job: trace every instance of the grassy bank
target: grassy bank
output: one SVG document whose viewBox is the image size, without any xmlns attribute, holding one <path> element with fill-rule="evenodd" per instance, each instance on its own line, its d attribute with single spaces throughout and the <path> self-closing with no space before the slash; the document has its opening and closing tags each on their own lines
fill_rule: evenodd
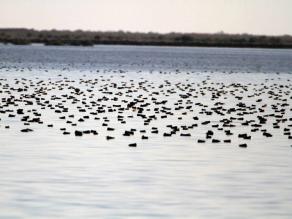
<svg viewBox="0 0 292 219">
<path fill-rule="evenodd" d="M 88 46 L 101 44 L 120 45 L 148 45 L 171 46 L 180 46 L 229 47 L 241 47 L 264 48 L 292 48 L 292 36 L 285 35 L 283 36 L 268 36 L 260 35 L 238 34 L 230 34 L 218 33 L 214 34 L 182 33 L 170 33 L 166 34 L 150 33 L 138 33 L 118 31 L 119 32 L 101 32 L 85 31 L 47 30 L 39 31 L 31 29 L 0 29 L 0 43 L 10 43 L 18 45 L 25 45 L 33 43 L 42 43 L 46 45 L 65 45 Z"/>
</svg>

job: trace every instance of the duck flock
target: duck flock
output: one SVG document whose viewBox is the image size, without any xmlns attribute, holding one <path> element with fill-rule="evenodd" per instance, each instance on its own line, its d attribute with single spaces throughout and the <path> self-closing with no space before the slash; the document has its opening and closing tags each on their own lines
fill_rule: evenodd
<svg viewBox="0 0 292 219">
<path fill-rule="evenodd" d="M 268 77 L 259 82 L 233 82 L 214 80 L 211 73 L 194 74 L 189 72 L 183 73 L 177 71 L 169 72 L 154 72 L 143 73 L 139 72 L 131 73 L 121 70 L 117 72 L 98 70 L 94 73 L 80 74 L 75 78 L 62 73 L 50 77 L 48 70 L 46 76 L 38 77 L 21 77 L 7 78 L 3 73 L 0 78 L 0 130 L 6 129 L 12 132 L 18 132 L 23 135 L 37 134 L 39 127 L 56 130 L 65 137 L 84 138 L 89 135 L 109 141 L 118 141 L 122 138 L 126 140 L 128 147 L 135 147 L 140 146 L 139 142 L 148 141 L 152 138 L 168 139 L 173 137 L 185 139 L 189 138 L 193 144 L 226 144 L 246 148 L 256 138 L 262 138 L 264 142 L 281 135 L 287 140 L 292 139 L 291 130 L 292 126 L 291 105 L 291 95 L 292 85 L 289 79 L 284 82 Z"/>
</svg>

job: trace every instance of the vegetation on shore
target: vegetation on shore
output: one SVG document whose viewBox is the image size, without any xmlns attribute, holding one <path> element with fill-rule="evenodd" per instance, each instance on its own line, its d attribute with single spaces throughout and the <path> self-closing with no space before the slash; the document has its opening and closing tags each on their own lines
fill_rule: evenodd
<svg viewBox="0 0 292 219">
<path fill-rule="evenodd" d="M 267 48 L 292 48 L 292 36 L 287 35 L 279 36 L 250 35 L 248 34 L 232 34 L 218 33 L 212 34 L 190 33 L 167 33 L 169 34 L 149 33 L 126 32 L 120 31 L 116 32 L 84 31 L 79 30 L 75 31 L 61 30 L 44 30 L 40 31 L 31 29 L 13 28 L 0 29 L 0 43 L 9 43 L 19 45 L 25 45 L 35 43 L 42 43 L 46 45 L 65 45 L 90 46 L 99 44 L 126 45 L 148 45 L 171 46 L 190 46 L 221 47 L 244 47 Z"/>
</svg>

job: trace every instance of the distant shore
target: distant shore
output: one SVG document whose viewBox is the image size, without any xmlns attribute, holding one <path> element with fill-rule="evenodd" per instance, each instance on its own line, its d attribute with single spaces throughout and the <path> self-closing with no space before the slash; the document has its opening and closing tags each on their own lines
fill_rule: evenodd
<svg viewBox="0 0 292 219">
<path fill-rule="evenodd" d="M 40 43 L 47 45 L 64 46 L 62 45 L 81 46 L 108 45 L 127 45 L 172 46 L 210 47 L 228 47 L 251 48 L 292 48 L 292 36 L 287 35 L 279 36 L 249 35 L 251 34 L 232 34 L 218 33 L 212 34 L 190 33 L 167 33 L 169 34 L 149 33 L 123 32 L 124 31 L 112 32 L 97 32 L 89 31 L 45 30 L 40 31 L 31 29 L 13 28 L 2 28 L 0 31 L 0 43 L 20 45 L 27 45 L 36 43 Z"/>
</svg>

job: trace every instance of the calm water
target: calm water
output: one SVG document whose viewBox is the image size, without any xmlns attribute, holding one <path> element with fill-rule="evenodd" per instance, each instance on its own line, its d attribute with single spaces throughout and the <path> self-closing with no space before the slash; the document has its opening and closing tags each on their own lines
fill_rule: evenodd
<svg viewBox="0 0 292 219">
<path fill-rule="evenodd" d="M 20 67 L 26 68 L 45 69 L 49 68 L 54 69 L 66 68 L 69 69 L 86 70 L 107 69 L 115 70 L 119 69 L 144 70 L 148 71 L 183 70 L 205 72 L 205 71 L 236 72 L 292 72 L 292 50 L 252 49 L 220 48 L 208 48 L 152 47 L 118 46 L 112 46 L 80 47 L 71 47 L 19 46 L 0 46 L 0 57 L 1 67 L 9 66 L 11 68 L 15 67 L 17 69 Z"/>
<path fill-rule="evenodd" d="M 198 95 L 191 104 L 182 99 L 183 106 L 201 102 L 209 106 L 197 106 L 183 114 L 179 111 L 163 120 L 158 119 L 152 122 L 150 127 L 145 127 L 142 121 L 135 117 L 136 111 L 126 111 L 122 114 L 127 118 L 127 123 L 123 125 L 116 121 L 116 112 L 106 112 L 100 116 L 101 120 L 108 116 L 109 126 L 116 129 L 109 134 L 117 138 L 108 142 L 105 137 L 108 133 L 102 122 L 90 119 L 77 127 L 84 130 L 96 128 L 100 134 L 77 137 L 73 135 L 63 135 L 59 128 L 66 127 L 68 131 L 73 132 L 75 128 L 66 123 L 48 107 L 43 109 L 39 106 L 26 106 L 20 101 L 15 108 L 11 107 L 12 112 L 0 114 L 0 218 L 233 218 L 292 218 L 292 141 L 282 134 L 282 129 L 292 123 L 289 119 L 292 115 L 291 110 L 292 50 L 234 49 L 204 48 L 173 48 L 118 46 L 99 46 L 92 48 L 69 47 L 19 46 L 0 46 L 0 68 L 1 106 L 6 109 L 4 99 L 13 96 L 18 99 L 20 94 L 14 89 L 27 87 L 25 94 L 30 95 L 40 88 L 47 88 L 45 96 L 43 92 L 37 96 L 45 101 L 52 97 L 61 97 L 71 92 L 70 87 L 77 87 L 84 91 L 84 103 L 80 102 L 78 106 L 88 109 L 90 95 L 94 94 L 95 100 L 106 95 L 99 90 L 106 88 L 110 97 L 118 94 L 119 90 L 112 85 L 128 86 L 135 91 L 115 100 L 100 101 L 104 109 L 134 98 L 149 97 L 150 92 L 157 92 L 154 97 L 159 101 L 164 100 L 168 101 L 166 106 L 171 107 L 181 99 L 179 94 L 185 94 L 188 85 L 200 91 L 206 91 L 206 95 Z M 208 116 L 199 112 L 203 109 L 210 109 L 213 105 L 208 92 L 208 87 L 225 93 L 218 99 L 228 107 L 233 107 L 238 101 L 233 94 L 242 96 L 245 103 L 258 107 L 267 104 L 266 113 L 272 113 L 274 109 L 268 107 L 275 105 L 286 109 L 284 115 L 288 120 L 279 130 L 271 128 L 276 119 L 272 119 L 263 127 L 273 134 L 273 138 L 265 138 L 259 133 L 254 133 L 246 148 L 240 148 L 238 138 L 232 137 L 232 144 L 219 143 L 213 145 L 209 140 L 204 144 L 196 143 L 212 126 L 199 126 L 191 131 L 192 137 L 182 137 L 178 135 L 169 138 L 150 133 L 151 126 L 158 127 L 160 132 L 166 131 L 166 124 L 191 125 L 193 115 L 200 115 L 200 122 L 210 118 L 214 124 L 223 118 L 217 115 Z M 43 124 L 32 124 L 28 126 L 35 131 L 27 134 L 19 131 L 26 126 L 16 117 L 12 118 L 7 115 L 14 112 L 16 108 L 23 108 L 32 116 L 34 109 L 42 113 Z M 122 136 L 123 131 L 134 127 L 139 130 L 146 129 L 149 140 L 141 140 L 141 134 L 137 133 L 131 137 Z M 53 104 L 63 104 L 78 118 L 83 116 L 71 102 L 54 99 Z M 243 131 L 248 132 L 249 128 L 239 125 L 233 128 L 234 136 Z M 223 132 L 216 131 L 215 136 L 220 139 L 226 138 Z M 260 104 L 257 97 L 248 97 L 256 92 L 264 100 Z M 268 91 L 281 95 L 280 99 L 270 97 Z M 247 87 L 242 88 L 228 87 L 237 83 Z M 255 119 L 258 114 L 244 116 L 249 119 Z M 127 144 L 137 142 L 137 147 L 131 148 Z M 54 123 L 54 128 L 46 127 L 49 123 Z M 281 105 L 284 98 L 288 105 Z M 142 89 L 141 82 L 146 89 Z M 178 91 L 173 93 L 166 91 Z"/>
</svg>

